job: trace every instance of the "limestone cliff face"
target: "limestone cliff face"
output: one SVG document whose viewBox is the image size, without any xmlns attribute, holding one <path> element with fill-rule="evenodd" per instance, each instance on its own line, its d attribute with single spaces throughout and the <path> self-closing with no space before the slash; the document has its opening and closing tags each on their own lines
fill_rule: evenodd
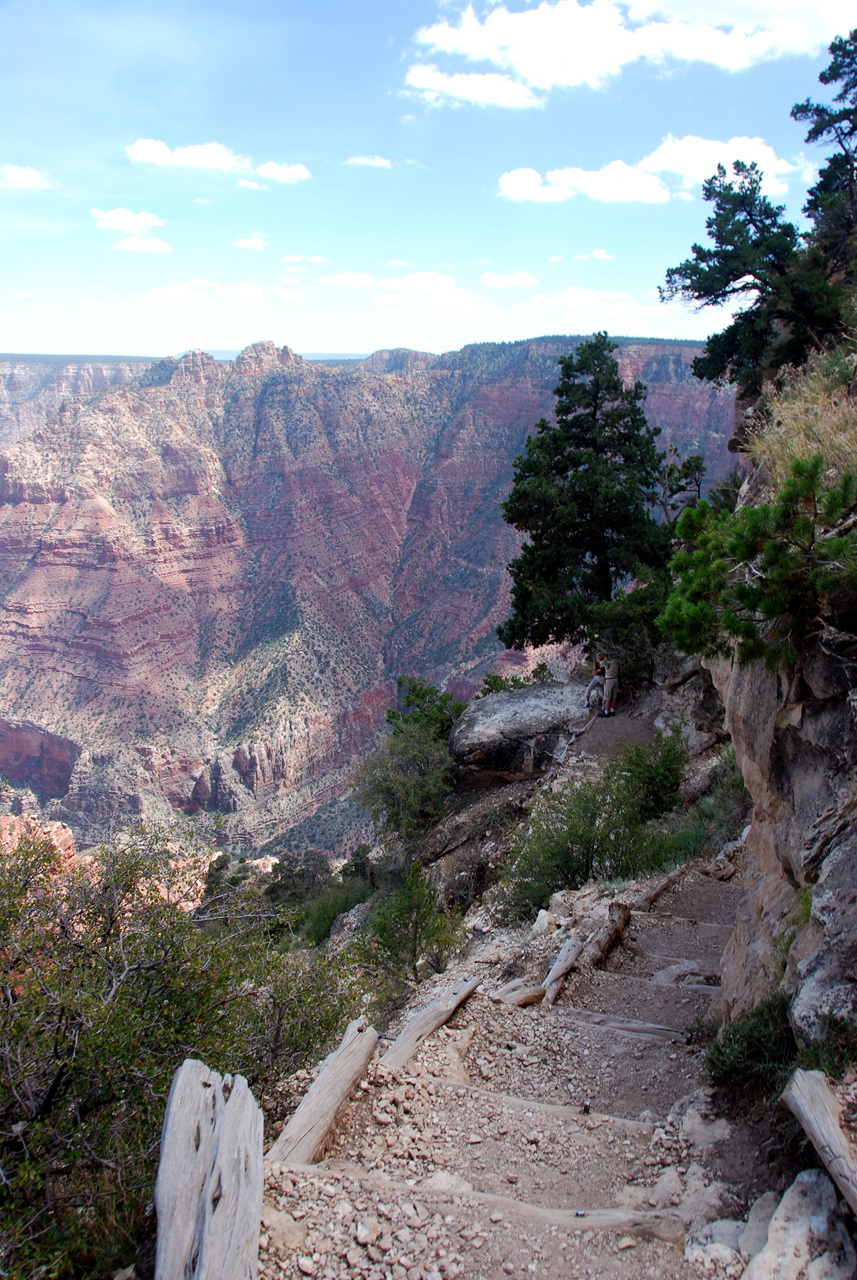
<svg viewBox="0 0 857 1280">
<path fill-rule="evenodd" d="M 27 436 L 40 427 L 70 398 L 88 396 L 116 385 L 121 385 L 139 378 L 152 363 L 151 359 L 71 358 L 60 356 L 31 356 L 0 355 L 0 443 L 7 444 Z"/>
<path fill-rule="evenodd" d="M 746 847 L 751 883 L 724 959 L 723 994 L 727 1018 L 742 1014 L 780 984 L 793 995 L 792 1018 L 798 1037 L 808 1042 L 820 1033 L 820 1018 L 826 1011 L 852 1020 L 857 1014 L 857 735 L 857 618 L 841 614 L 828 619 L 825 631 L 798 673 L 769 673 L 760 661 L 743 668 L 721 661 L 712 664 L 712 674 L 726 706 L 726 720 L 755 810 Z"/>
<path fill-rule="evenodd" d="M 0 454 L 0 757 L 16 761 L 17 776 L 52 803 L 51 813 L 92 839 L 113 816 L 215 810 L 228 815 L 230 835 L 249 847 L 264 845 L 343 793 L 353 759 L 371 743 L 400 672 L 475 684 L 501 653 L 493 631 L 508 610 L 505 564 L 517 551 L 516 535 L 502 521 L 499 506 L 511 483 L 512 462 L 538 418 L 552 414 L 557 360 L 571 338 L 473 347 L 439 357 L 399 351 L 378 353 L 360 366 L 324 367 L 264 342 L 250 347 L 233 362 L 217 362 L 201 351 L 186 355 L 163 386 L 129 382 L 65 403 L 54 417 Z M 649 417 L 670 438 L 708 453 L 715 476 L 728 465 L 725 447 L 732 416 L 731 396 L 693 383 L 689 343 L 625 343 L 620 353 L 624 373 L 649 380 Z M 41 735 L 40 746 L 22 744 L 22 722 Z M 41 771 L 20 764 L 39 758 Z"/>
</svg>

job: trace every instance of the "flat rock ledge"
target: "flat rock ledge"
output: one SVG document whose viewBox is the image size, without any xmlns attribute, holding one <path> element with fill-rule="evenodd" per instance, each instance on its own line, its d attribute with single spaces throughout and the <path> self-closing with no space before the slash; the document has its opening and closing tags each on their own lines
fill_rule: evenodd
<svg viewBox="0 0 857 1280">
<path fill-rule="evenodd" d="M 450 749 L 458 765 L 523 774 L 538 773 L 559 757 L 569 741 L 587 722 L 588 714 L 583 705 L 584 691 L 581 685 L 552 683 L 492 694 L 471 703 L 455 725 L 450 737 Z"/>
</svg>

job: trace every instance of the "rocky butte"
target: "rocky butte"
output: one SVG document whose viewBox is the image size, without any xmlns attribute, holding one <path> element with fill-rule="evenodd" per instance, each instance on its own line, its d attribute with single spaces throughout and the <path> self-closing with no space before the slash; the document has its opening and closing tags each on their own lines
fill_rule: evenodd
<svg viewBox="0 0 857 1280">
<path fill-rule="evenodd" d="M 378 352 L 365 361 L 324 366 L 262 342 L 223 363 L 198 350 L 150 369 L 142 381 L 120 377 L 93 395 L 67 397 L 49 421 L 33 425 L 0 456 L 0 771 L 39 800 L 44 815 L 69 823 L 85 846 L 115 818 L 220 811 L 235 848 L 275 850 L 285 834 L 332 850 L 354 818 L 341 803 L 353 760 L 373 739 L 401 672 L 472 687 L 503 656 L 493 629 L 507 614 L 506 564 L 518 547 L 498 508 L 511 483 L 512 462 L 537 419 L 552 413 L 557 360 L 575 341 L 571 337 L 472 346 L 439 357 L 407 351 Z M 733 396 L 692 379 L 693 344 L 622 340 L 619 357 L 623 375 L 649 384 L 648 418 L 663 429 L 662 442 L 707 454 L 713 479 L 727 470 Z"/>
</svg>

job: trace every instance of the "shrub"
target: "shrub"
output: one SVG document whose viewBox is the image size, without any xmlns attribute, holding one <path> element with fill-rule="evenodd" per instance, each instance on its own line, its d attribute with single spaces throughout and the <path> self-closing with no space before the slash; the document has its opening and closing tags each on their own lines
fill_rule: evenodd
<svg viewBox="0 0 857 1280">
<path fill-rule="evenodd" d="M 372 914 L 362 934 L 359 946 L 359 954 L 363 965 L 397 989 L 408 983 L 418 984 L 421 978 L 420 967 L 423 962 L 434 972 L 442 972 L 450 955 L 458 946 L 461 935 L 460 919 L 455 912 L 440 910 L 436 893 L 420 864 L 415 862 L 409 867 L 400 889 L 387 897 Z"/>
<path fill-rule="evenodd" d="M 593 879 L 609 880 L 633 878 L 653 871 L 673 859 L 674 850 L 669 838 L 649 821 L 675 806 L 682 775 L 687 762 L 687 750 L 680 730 L 676 728 L 645 746 L 628 748 L 610 762 L 600 780 L 572 785 L 559 793 L 541 793 L 531 811 L 530 822 L 513 847 L 513 861 L 507 875 L 505 897 L 511 916 L 524 919 L 546 905 L 551 894 L 564 889 L 576 889 Z"/>
<path fill-rule="evenodd" d="M 682 653 L 729 654 L 735 643 L 741 663 L 762 657 L 772 671 L 781 661 L 794 661 L 820 629 L 823 600 L 857 584 L 857 531 L 835 532 L 831 528 L 857 505 L 857 483 L 850 473 L 827 485 L 821 453 L 809 459 L 792 462 L 789 476 L 773 504 L 740 507 L 737 511 L 715 513 L 706 501 L 684 511 L 676 528 L 683 545 L 670 563 L 677 580 L 659 621 Z"/>
<path fill-rule="evenodd" d="M 359 763 L 354 774 L 354 801 L 368 812 L 381 828 L 410 840 L 442 815 L 446 798 L 453 789 L 453 762 L 446 742 L 438 740 L 435 727 L 429 722 L 406 718 L 398 722 L 393 734 L 376 751 Z"/>
<path fill-rule="evenodd" d="M 549 683 L 555 679 L 552 671 L 546 663 L 540 662 L 531 672 L 524 676 L 515 675 L 506 676 L 496 673 L 486 673 L 483 677 L 482 689 L 475 695 L 475 700 L 481 699 L 493 693 L 527 687 L 532 685 Z"/>
<path fill-rule="evenodd" d="M 319 895 L 311 900 L 307 905 L 303 929 L 304 936 L 310 944 L 319 945 L 329 937 L 332 926 L 336 917 L 350 910 L 360 903 L 367 901 L 373 891 L 371 885 L 365 880 L 352 875 L 341 879 L 332 878 Z"/>
<path fill-rule="evenodd" d="M 278 917 L 247 889 L 219 895 L 200 913 L 193 912 L 212 852 L 162 830 L 140 827 L 95 852 L 90 862 L 66 865 L 34 828 L 0 864 L 0 952 L 4 976 L 0 996 L 0 1263 L 17 1280 L 78 1275 L 101 1277 L 133 1256 L 135 1238 L 151 1196 L 163 1111 L 171 1077 L 186 1056 L 199 1056 L 215 1069 L 242 1073 L 252 1080 L 265 1070 L 290 1066 L 318 1053 L 347 1017 L 354 981 L 307 957 L 280 952 L 271 926 Z"/>
<path fill-rule="evenodd" d="M 399 676 L 397 682 L 399 697 L 405 709 L 388 709 L 386 716 L 387 722 L 392 725 L 395 737 L 404 726 L 419 726 L 428 730 L 438 741 L 447 742 L 453 725 L 466 707 L 467 703 L 446 692 L 442 692 L 436 687 L 419 678 Z"/>
<path fill-rule="evenodd" d="M 639 820 L 643 822 L 659 817 L 675 808 L 678 802 L 681 783 L 689 761 L 689 750 L 680 726 L 674 724 L 667 733 L 657 732 L 654 741 L 649 744 L 629 747 L 620 756 L 611 770 L 628 790 L 629 800 Z"/>
<path fill-rule="evenodd" d="M 723 1026 L 707 1052 L 708 1069 L 715 1082 L 742 1090 L 762 1089 L 768 1097 L 779 1093 L 784 1086 L 797 1057 L 797 1047 L 788 1018 L 788 996 L 778 992 L 764 999 L 753 1011 Z"/>
</svg>

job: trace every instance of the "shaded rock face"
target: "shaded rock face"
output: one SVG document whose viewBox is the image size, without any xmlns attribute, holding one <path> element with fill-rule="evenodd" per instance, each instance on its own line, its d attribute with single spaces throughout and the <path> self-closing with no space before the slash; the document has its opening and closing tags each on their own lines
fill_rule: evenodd
<svg viewBox="0 0 857 1280">
<path fill-rule="evenodd" d="M 59 797 L 66 793 L 75 764 L 80 754 L 80 747 L 69 739 L 46 731 L 43 727 L 24 720 L 8 720 L 0 717 L 0 773 L 11 782 L 29 785 L 43 799 Z"/>
<path fill-rule="evenodd" d="M 138 379 L 153 362 L 149 359 L 111 359 L 0 355 L 0 443 L 8 444 L 31 434 L 43 425 L 68 399 L 86 396 Z"/>
<path fill-rule="evenodd" d="M 531 774 L 540 772 L 556 759 L 570 740 L 574 730 L 582 728 L 589 716 L 583 707 L 584 690 L 578 685 L 545 684 L 491 694 L 471 703 L 456 723 L 450 736 L 450 750 L 458 765 L 514 774 Z"/>
<path fill-rule="evenodd" d="M 193 351 L 155 377 L 106 388 L 92 398 L 67 401 L 56 415 L 0 456 L 0 709 L 7 719 L 26 720 L 78 751 L 65 793 L 57 780 L 41 790 L 88 841 L 98 836 L 110 814 L 161 817 L 173 810 L 224 812 L 238 847 L 260 847 L 329 806 L 346 790 L 353 760 L 372 743 L 400 673 L 417 674 L 471 693 L 489 666 L 520 667 L 524 656 L 503 654 L 493 632 L 508 610 L 506 563 L 517 551 L 516 534 L 503 523 L 499 505 L 511 485 L 512 463 L 536 420 L 553 413 L 556 360 L 574 340 L 555 338 L 469 348 L 440 357 L 395 351 L 354 366 L 317 366 L 272 343 L 256 343 L 230 363 Z M 689 364 L 699 348 L 683 343 L 635 343 L 619 352 L 626 373 L 648 377 L 650 419 L 691 448 L 701 440 L 716 475 L 723 469 L 732 398 L 692 382 Z"/>
<path fill-rule="evenodd" d="M 857 1015 L 857 895 L 857 691 L 852 657 L 854 636 L 831 626 L 798 675 L 772 674 L 759 661 L 742 668 L 721 660 L 710 665 L 726 707 L 726 721 L 754 808 L 746 846 L 750 884 L 724 958 L 722 989 L 727 1017 L 740 1016 L 782 982 L 793 995 L 792 1018 L 797 1037 L 806 1043 L 821 1035 L 823 1014 L 852 1019 Z M 812 902 L 809 921 L 803 903 L 809 894 Z"/>
</svg>

